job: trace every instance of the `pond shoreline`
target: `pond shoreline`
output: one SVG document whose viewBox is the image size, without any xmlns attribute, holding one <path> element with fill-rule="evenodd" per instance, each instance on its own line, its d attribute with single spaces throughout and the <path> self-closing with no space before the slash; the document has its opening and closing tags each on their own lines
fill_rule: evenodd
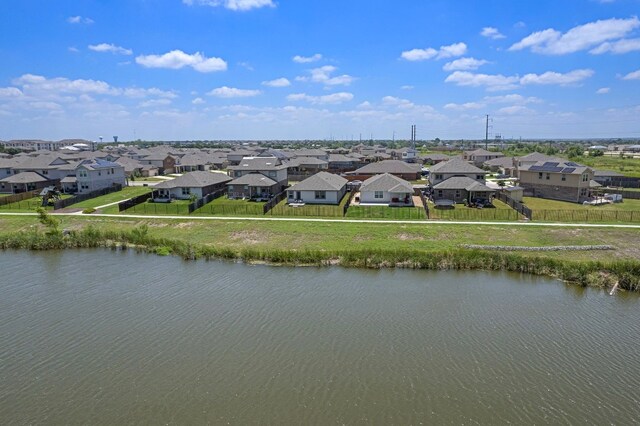
<svg viewBox="0 0 640 426">
<path fill-rule="evenodd" d="M 461 248 L 438 251 L 413 249 L 395 250 L 373 249 L 341 250 L 321 250 L 256 249 L 250 248 L 236 249 L 197 244 L 172 239 L 152 237 L 149 233 L 149 229 L 143 225 L 128 231 L 103 231 L 91 226 L 78 231 L 63 232 L 34 230 L 27 232 L 16 232 L 0 235 L 0 249 L 46 250 L 84 248 L 134 249 L 141 252 L 152 253 L 163 256 L 174 255 L 186 260 L 209 259 L 233 260 L 251 263 L 291 266 L 337 266 L 372 269 L 395 268 L 434 270 L 468 270 L 517 272 L 554 278 L 580 286 L 610 289 L 617 285 L 620 290 L 640 292 L 640 262 L 634 260 L 592 261 L 568 261 L 522 254 L 511 251 L 497 251 L 472 248 Z"/>
</svg>

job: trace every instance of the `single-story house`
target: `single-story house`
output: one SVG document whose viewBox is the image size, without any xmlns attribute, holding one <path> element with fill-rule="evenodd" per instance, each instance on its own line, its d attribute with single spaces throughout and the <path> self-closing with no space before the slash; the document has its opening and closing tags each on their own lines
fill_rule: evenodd
<svg viewBox="0 0 640 426">
<path fill-rule="evenodd" d="M 355 175 L 359 177 L 368 177 L 388 173 L 406 180 L 419 180 L 421 177 L 421 164 L 409 163 L 398 160 L 386 160 L 368 164 L 352 172 L 348 173 L 350 175 Z"/>
<path fill-rule="evenodd" d="M 218 190 L 225 188 L 227 183 L 233 179 L 222 173 L 215 173 L 207 171 L 190 172 L 171 180 L 164 181 L 154 186 L 152 197 L 155 201 L 165 202 L 174 199 L 179 199 L 188 200 L 194 195 L 199 199 L 204 197 Z"/>
<path fill-rule="evenodd" d="M 360 188 L 360 204 L 383 204 L 390 205 L 413 206 L 413 201 L 412 196 L 414 192 L 412 184 L 403 179 L 388 173 L 377 175 L 369 178 L 363 182 Z"/>
<path fill-rule="evenodd" d="M 300 202 L 307 204 L 339 204 L 346 193 L 348 180 L 340 176 L 326 172 L 320 172 L 300 182 L 287 189 L 287 203 Z"/>
<path fill-rule="evenodd" d="M 22 172 L 0 179 L 0 193 L 19 193 L 44 189 L 45 187 L 55 185 L 58 181 L 52 181 L 41 175 L 35 172 Z"/>
<path fill-rule="evenodd" d="M 441 200 L 451 200 L 457 203 L 463 203 L 465 200 L 470 202 L 478 198 L 488 199 L 496 190 L 491 188 L 478 181 L 469 177 L 460 177 L 456 176 L 447 179 L 433 186 L 432 194 L 434 201 Z"/>
<path fill-rule="evenodd" d="M 257 198 L 269 198 L 280 193 L 280 189 L 281 185 L 273 179 L 260 173 L 256 172 L 245 174 L 227 183 L 227 191 L 228 197 L 232 199 L 237 198 L 246 198 L 250 199 Z"/>
</svg>

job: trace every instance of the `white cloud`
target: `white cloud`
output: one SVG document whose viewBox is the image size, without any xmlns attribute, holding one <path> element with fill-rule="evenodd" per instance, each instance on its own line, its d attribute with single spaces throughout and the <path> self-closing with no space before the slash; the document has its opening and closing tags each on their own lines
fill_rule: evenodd
<svg viewBox="0 0 640 426">
<path fill-rule="evenodd" d="M 450 103 L 445 105 L 444 108 L 448 110 L 460 111 L 464 111 L 480 109 L 485 107 L 485 105 L 481 103 L 475 102 L 466 102 L 468 103 L 460 104 Z"/>
<path fill-rule="evenodd" d="M 72 16 L 68 18 L 67 17 L 67 22 L 71 24 L 85 24 L 89 25 L 94 23 L 95 21 L 92 19 L 87 17 L 77 16 Z"/>
<path fill-rule="evenodd" d="M 303 56 L 297 55 L 292 58 L 293 62 L 300 63 L 309 63 L 316 62 L 322 59 L 322 55 L 318 53 L 315 54 L 309 57 L 305 57 Z"/>
<path fill-rule="evenodd" d="M 209 6 L 214 7 L 223 7 L 235 11 L 247 11 L 252 9 L 256 9 L 264 7 L 274 7 L 276 6 L 273 0 L 183 0 L 183 3 L 189 5 Z"/>
<path fill-rule="evenodd" d="M 606 94 L 610 93 L 610 88 L 606 87 L 605 87 L 598 89 L 596 92 L 596 94 L 603 95 L 601 94 Z"/>
<path fill-rule="evenodd" d="M 530 48 L 533 52 L 554 55 L 560 55 L 572 53 L 592 48 L 609 41 L 621 39 L 640 26 L 640 20 L 635 16 L 628 19 L 615 19 L 600 20 L 575 27 L 571 29 L 564 34 L 554 29 L 547 29 L 543 31 L 535 32 L 526 37 L 519 42 L 512 45 L 508 50 L 515 51 Z"/>
<path fill-rule="evenodd" d="M 206 95 L 222 98 L 233 98 L 254 97 L 260 95 L 262 92 L 259 90 L 241 89 L 224 86 L 214 89 L 206 94 Z"/>
<path fill-rule="evenodd" d="M 328 95 L 318 96 L 313 96 L 302 93 L 288 95 L 287 98 L 288 101 L 306 101 L 313 104 L 338 104 L 350 101 L 355 97 L 352 93 L 344 92 L 339 92 Z"/>
<path fill-rule="evenodd" d="M 403 90 L 413 90 L 414 88 L 414 86 L 410 85 L 404 85 L 400 87 Z"/>
<path fill-rule="evenodd" d="M 447 63 L 443 66 L 443 70 L 447 71 L 466 70 L 475 70 L 490 62 L 485 60 L 480 60 L 473 58 L 460 58 Z"/>
<path fill-rule="evenodd" d="M 161 55 L 141 55 L 135 58 L 136 63 L 148 68 L 157 68 L 180 69 L 186 66 L 191 66 L 194 70 L 205 73 L 210 72 L 223 71 L 227 69 L 227 63 L 223 60 L 219 58 L 207 58 L 199 52 L 192 54 L 188 54 L 180 50 L 174 50 Z"/>
<path fill-rule="evenodd" d="M 263 81 L 261 84 L 265 86 L 272 87 L 287 87 L 291 85 L 291 82 L 286 78 L 280 78 L 268 81 Z"/>
<path fill-rule="evenodd" d="M 336 66 L 326 65 L 321 67 L 309 70 L 311 77 L 301 77 L 303 76 L 296 77 L 296 81 L 310 81 L 316 83 L 320 83 L 329 86 L 344 85 L 348 87 L 356 78 L 346 74 L 333 77 L 330 75 L 337 70 Z"/>
<path fill-rule="evenodd" d="M 507 103 L 525 105 L 523 104 L 538 103 L 542 103 L 543 101 L 536 97 L 525 97 L 521 95 L 517 94 L 507 94 L 509 95 L 495 96 L 486 96 L 483 100 L 488 103 Z"/>
<path fill-rule="evenodd" d="M 515 76 L 494 75 L 482 74 L 476 74 L 464 71 L 456 71 L 445 79 L 445 82 L 450 83 L 454 83 L 459 86 L 479 87 L 484 86 L 489 90 L 510 90 L 518 87 L 519 77 Z"/>
<path fill-rule="evenodd" d="M 79 53 L 80 51 L 79 49 L 73 46 L 69 46 L 71 47 L 68 47 L 68 51 L 72 53 Z"/>
<path fill-rule="evenodd" d="M 207 102 L 203 99 L 199 97 L 194 99 L 190 102 L 194 105 L 200 105 L 205 103 Z"/>
<path fill-rule="evenodd" d="M 21 90 L 17 88 L 13 87 L 7 87 L 5 88 L 0 88 L 0 98 L 13 98 L 22 96 L 23 94 Z"/>
<path fill-rule="evenodd" d="M 168 99 L 151 99 L 153 100 L 148 100 L 140 103 L 138 106 L 140 108 L 147 108 L 152 107 L 163 106 L 171 104 L 171 101 Z"/>
<path fill-rule="evenodd" d="M 113 44 L 102 43 L 95 45 L 89 45 L 88 48 L 93 51 L 100 52 L 108 52 L 116 54 L 128 55 L 132 55 L 133 53 L 131 49 L 127 49 Z"/>
<path fill-rule="evenodd" d="M 589 69 L 581 69 L 579 70 L 575 70 L 564 74 L 555 72 L 546 72 L 542 74 L 527 74 L 520 79 L 520 83 L 523 85 L 533 84 L 542 85 L 564 85 L 575 84 L 593 76 L 594 71 Z"/>
<path fill-rule="evenodd" d="M 501 39 L 505 38 L 505 36 L 499 32 L 499 30 L 493 27 L 484 27 L 480 34 L 485 37 L 493 39 Z"/>
<path fill-rule="evenodd" d="M 465 54 L 467 50 L 467 45 L 464 43 L 456 43 L 448 46 L 441 46 L 439 50 L 433 48 L 419 49 L 414 49 L 407 51 L 403 51 L 401 54 L 401 58 L 409 61 L 422 61 L 430 59 L 440 59 L 461 56 Z"/>
<path fill-rule="evenodd" d="M 640 70 L 638 70 L 625 75 L 622 79 L 625 80 L 640 80 Z"/>
<path fill-rule="evenodd" d="M 636 38 L 634 39 L 624 39 L 612 42 L 606 42 L 595 48 L 590 51 L 591 54 L 601 54 L 609 52 L 615 54 L 623 54 L 628 53 L 634 51 L 640 51 L 640 38 Z"/>
<path fill-rule="evenodd" d="M 534 111 L 524 106 L 518 105 L 514 105 L 516 106 L 511 106 L 502 108 L 497 111 L 500 114 L 513 115 L 518 114 L 533 113 Z"/>
</svg>

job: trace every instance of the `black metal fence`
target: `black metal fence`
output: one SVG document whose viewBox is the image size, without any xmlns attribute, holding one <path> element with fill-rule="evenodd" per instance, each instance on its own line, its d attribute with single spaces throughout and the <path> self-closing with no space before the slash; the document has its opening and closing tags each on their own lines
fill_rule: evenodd
<svg viewBox="0 0 640 426">
<path fill-rule="evenodd" d="M 111 187 L 101 189 L 84 194 L 80 194 L 69 198 L 58 200 L 54 202 L 54 209 L 56 210 L 68 207 L 68 206 L 87 200 L 122 190 L 122 185 L 116 184 Z"/>
<path fill-rule="evenodd" d="M 349 193 L 347 200 L 343 207 L 343 216 L 347 216 L 347 213 L 353 199 L 356 193 L 356 189 L 354 188 L 353 187 Z"/>
<path fill-rule="evenodd" d="M 226 188 L 222 188 L 199 199 L 188 205 L 188 210 L 189 214 L 190 214 L 197 210 L 201 208 L 205 205 L 216 199 L 221 197 L 227 192 Z"/>
<path fill-rule="evenodd" d="M 279 203 L 286 198 L 287 194 L 287 191 L 282 191 L 282 192 L 278 194 L 268 202 L 267 203 L 263 205 L 263 214 L 266 214 L 265 215 Z"/>
<path fill-rule="evenodd" d="M 593 209 L 559 210 L 534 210 L 532 220 L 554 222 L 570 222 L 593 223 L 601 222 L 604 223 L 621 222 L 630 223 L 640 222 L 640 211 L 604 210 L 597 210 L 597 207 Z"/>
</svg>

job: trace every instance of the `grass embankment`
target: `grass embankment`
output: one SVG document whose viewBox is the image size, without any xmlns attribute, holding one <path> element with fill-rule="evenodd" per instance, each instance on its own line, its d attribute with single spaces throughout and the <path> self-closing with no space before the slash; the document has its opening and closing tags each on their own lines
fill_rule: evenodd
<svg viewBox="0 0 640 426">
<path fill-rule="evenodd" d="M 0 248 L 45 249 L 96 247 L 118 247 L 122 245 L 135 245 L 140 250 L 162 254 L 176 254 L 186 259 L 205 258 L 240 259 L 246 261 L 261 261 L 285 264 L 336 265 L 376 268 L 393 266 L 426 269 L 502 270 L 552 276 L 583 285 L 609 287 L 619 280 L 621 288 L 640 291 L 640 249 L 637 244 L 640 231 L 633 229 L 589 229 L 513 227 L 494 225 L 477 226 L 406 224 L 266 222 L 165 220 L 157 219 L 117 219 L 86 216 L 60 218 L 60 228 L 70 231 L 63 237 L 61 232 L 47 235 L 33 217 L 0 217 Z M 541 247 L 564 245 L 613 245 L 617 251 L 504 252 L 463 249 L 462 244 L 499 245 L 516 245 L 520 246 Z"/>
<path fill-rule="evenodd" d="M 230 199 L 226 196 L 223 196 L 216 199 L 196 210 L 193 214 L 198 215 L 234 216 L 262 216 L 264 213 L 264 206 L 265 202 L 261 202 L 237 199 L 239 200 Z"/>
<path fill-rule="evenodd" d="M 68 207 L 71 208 L 83 209 L 92 208 L 96 208 L 100 206 L 123 201 L 143 194 L 149 193 L 151 190 L 147 187 L 124 187 L 122 190 L 97 197 L 74 204 Z M 102 213 L 117 213 L 118 211 L 117 205 L 102 209 Z"/>
<path fill-rule="evenodd" d="M 618 156 L 605 156 L 593 157 L 586 156 L 575 159 L 575 162 L 589 166 L 598 170 L 605 170 L 618 172 L 626 176 L 635 177 L 640 177 L 640 159 L 630 158 L 621 158 Z"/>
<path fill-rule="evenodd" d="M 426 213 L 423 207 L 398 207 L 376 206 L 352 206 L 348 209 L 346 217 L 350 219 L 383 219 L 406 220 L 426 220 Z"/>
</svg>

